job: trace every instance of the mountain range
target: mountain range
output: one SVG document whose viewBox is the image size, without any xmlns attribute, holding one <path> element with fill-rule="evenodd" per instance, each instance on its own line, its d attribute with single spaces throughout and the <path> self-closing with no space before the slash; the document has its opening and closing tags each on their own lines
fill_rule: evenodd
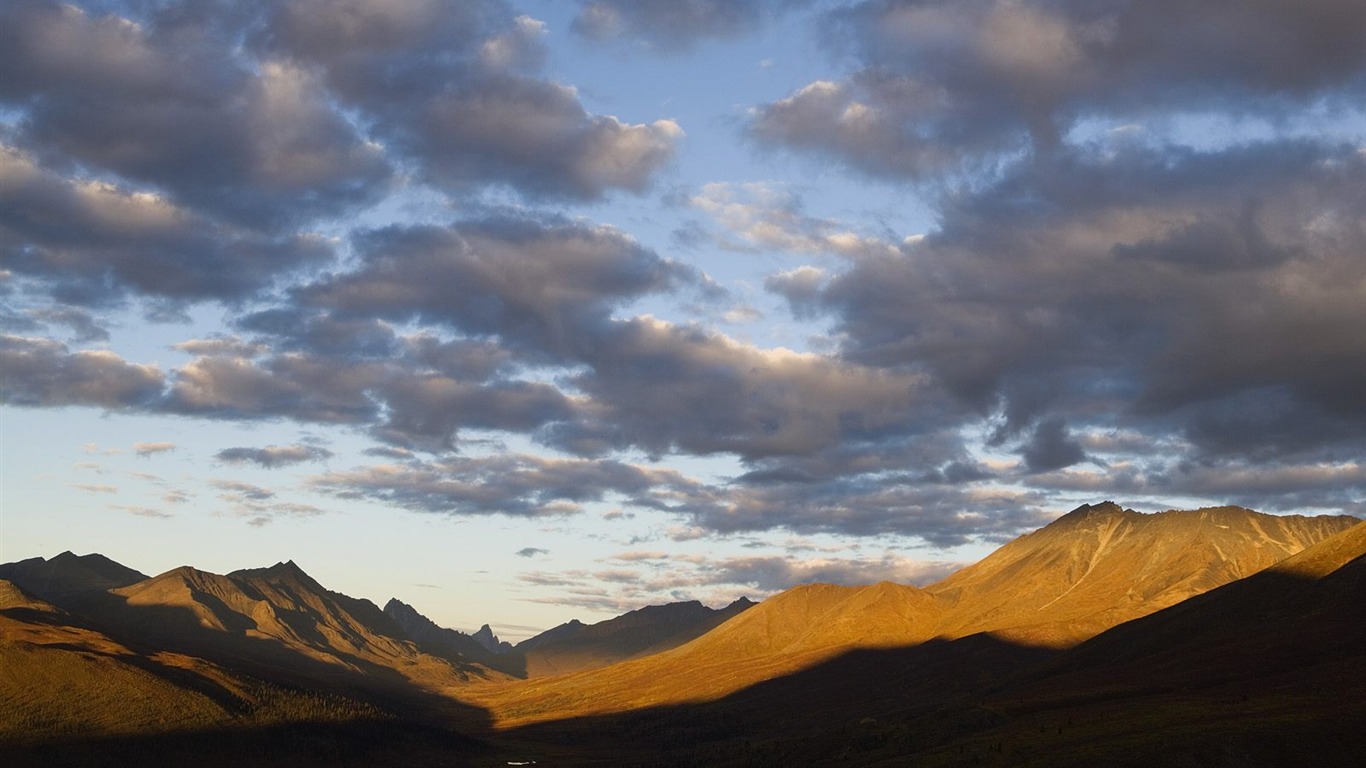
<svg viewBox="0 0 1366 768">
<path fill-rule="evenodd" d="M 356 765 L 387 761 L 493 765 L 530 757 L 553 764 L 622 763 L 737 765 L 900 765 L 912 754 L 919 764 L 1104 764 L 1281 765 L 1294 754 L 1315 764 L 1348 764 L 1361 755 L 1366 683 L 1366 525 L 1351 517 L 1272 516 L 1234 507 L 1142 514 L 1107 503 L 1082 506 L 932 586 L 804 584 L 755 604 L 746 600 L 715 610 L 694 602 L 647 607 L 592 626 L 572 621 L 512 647 L 486 627 L 471 635 L 440 627 L 397 598 L 380 607 L 326 589 L 292 562 L 216 575 L 185 566 L 151 578 L 99 555 L 61 555 L 0 565 L 0 749 L 10 764 L 144 764 L 150 755 L 211 765 Z"/>
</svg>

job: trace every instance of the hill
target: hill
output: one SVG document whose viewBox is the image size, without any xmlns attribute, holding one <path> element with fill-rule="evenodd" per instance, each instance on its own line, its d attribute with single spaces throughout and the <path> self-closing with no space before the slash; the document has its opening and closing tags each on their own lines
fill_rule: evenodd
<svg viewBox="0 0 1366 768">
<path fill-rule="evenodd" d="M 574 620 L 523 641 L 514 650 L 524 658 L 527 675 L 533 677 L 554 675 L 603 667 L 625 660 L 651 655 L 679 646 L 704 634 L 755 605 L 746 598 L 741 598 L 722 609 L 712 609 L 696 601 L 645 607 L 590 626 Z"/>
<path fill-rule="evenodd" d="M 1211 588 L 1245 577 L 1358 522 L 1348 517 L 1277 517 L 1235 507 L 1145 515 L 1108 504 L 1081 507 L 1037 531 L 1017 538 L 977 564 L 925 589 L 887 583 L 863 587 L 807 585 L 776 595 L 698 639 L 672 650 L 591 672 L 471 690 L 474 700 L 493 711 L 500 722 L 521 723 L 713 699 L 816 665 L 856 649 L 910 647 L 933 639 L 950 640 L 987 632 L 1016 646 L 1062 648 Z"/>
<path fill-rule="evenodd" d="M 371 602 L 327 590 L 291 561 L 260 569 L 247 569 L 220 576 L 185 566 L 113 591 L 95 614 L 103 622 L 138 641 L 210 659 L 220 659 L 261 674 L 299 680 L 308 683 L 363 684 L 373 689 L 400 681 L 434 692 L 475 679 L 500 678 L 504 676 L 477 664 L 433 656 L 423 652 L 405 636 L 398 624 Z"/>
<path fill-rule="evenodd" d="M 580 745 L 584 762 L 612 755 L 625 764 L 647 755 L 658 765 L 753 766 L 1133 766 L 1357 766 L 1366 750 L 1366 699 L 1366 623 L 1359 608 L 1366 595 L 1366 526 L 1366 522 L 1336 533 L 1259 572 L 1116 627 L 1067 650 L 1026 646 L 985 633 L 894 648 L 867 648 L 836 654 L 817 664 L 714 698 L 551 719 L 525 716 L 509 737 L 555 746 Z M 594 734 L 614 734 L 610 743 Z"/>
<path fill-rule="evenodd" d="M 1012 541 L 980 561 L 927 588 L 945 605 L 945 617 L 938 630 L 950 638 L 988 630 L 1027 644 L 1068 647 L 1113 626 L 1175 604 L 1193 596 L 1260 571 L 1358 522 L 1350 517 L 1273 516 L 1235 507 L 1143 514 L 1108 503 L 1084 505 L 1043 528 Z"/>
<path fill-rule="evenodd" d="M 97 553 L 79 556 L 67 551 L 48 559 L 39 557 L 0 565 L 0 579 L 8 580 L 30 594 L 52 603 L 67 604 L 104 591 L 129 585 L 145 580 L 148 576 Z"/>
</svg>

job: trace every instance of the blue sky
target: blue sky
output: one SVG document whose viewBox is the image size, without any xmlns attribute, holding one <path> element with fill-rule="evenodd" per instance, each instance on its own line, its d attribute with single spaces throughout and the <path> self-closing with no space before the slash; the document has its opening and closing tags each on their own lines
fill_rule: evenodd
<svg viewBox="0 0 1366 768">
<path fill-rule="evenodd" d="M 96 550 L 151 574 L 186 563 L 219 572 L 293 559 L 329 587 L 382 602 L 395 595 L 444 624 L 468 630 L 486 622 L 514 640 L 574 617 L 592 621 L 655 602 L 762 597 L 806 580 L 927 582 L 1082 503 L 1110 499 L 1147 511 L 1234 502 L 1272 513 L 1362 514 L 1366 490 L 1366 126 L 1366 8 L 1351 0 L 1236 2 L 657 0 L 546 1 L 19 2 L 0 10 L 0 560 Z"/>
</svg>

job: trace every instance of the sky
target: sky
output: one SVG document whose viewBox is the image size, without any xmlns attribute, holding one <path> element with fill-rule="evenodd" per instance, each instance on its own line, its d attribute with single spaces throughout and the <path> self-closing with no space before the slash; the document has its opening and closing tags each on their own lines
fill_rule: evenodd
<svg viewBox="0 0 1366 768">
<path fill-rule="evenodd" d="M 329 588 L 381 603 L 396 596 L 444 625 L 469 631 L 484 623 L 514 642 L 574 617 L 591 622 L 646 605 L 694 598 L 714 606 L 812 581 L 929 583 L 1083 503 L 1111 500 L 1146 512 L 1234 503 L 1269 513 L 1366 515 L 1366 5 L 1357 0 L 291 0 L 6 1 L 0 17 L 0 561 L 97 551 L 152 575 L 186 563 L 218 573 L 292 559 Z"/>
</svg>

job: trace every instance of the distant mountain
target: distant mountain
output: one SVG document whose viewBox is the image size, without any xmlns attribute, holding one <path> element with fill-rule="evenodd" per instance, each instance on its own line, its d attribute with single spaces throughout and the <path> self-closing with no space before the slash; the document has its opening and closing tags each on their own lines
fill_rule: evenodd
<svg viewBox="0 0 1366 768">
<path fill-rule="evenodd" d="M 0 565 L 0 579 L 8 580 L 30 594 L 46 601 L 61 604 L 73 599 L 144 581 L 148 576 L 118 563 L 100 554 L 94 553 L 80 556 L 67 551 L 48 559 L 38 557 Z"/>
<path fill-rule="evenodd" d="M 906 646 L 986 632 L 1015 643 L 1056 648 L 1067 647 L 1121 623 L 1157 611 L 1196 594 L 1249 575 L 1359 522 L 1352 517 L 1276 517 L 1234 507 L 1145 515 L 1107 504 L 1080 507 L 1040 530 L 1014 540 L 980 562 L 924 589 L 887 583 L 863 587 L 803 585 L 776 596 L 689 643 L 664 652 L 598 670 L 499 688 L 481 702 L 513 721 L 608 712 L 720 697 L 754 684 L 812 666 L 854 649 Z"/>
<path fill-rule="evenodd" d="M 588 625 L 575 620 L 546 631 L 517 645 L 516 651 L 525 656 L 527 675 L 534 677 L 560 674 L 598 668 L 629 659 L 655 654 L 689 642 L 752 607 L 754 603 L 743 597 L 720 609 L 712 609 L 695 600 L 641 608 L 606 621 Z"/>
<path fill-rule="evenodd" d="M 394 620 L 406 637 L 412 640 L 424 651 L 430 654 L 462 662 L 476 663 L 520 677 L 525 677 L 525 665 L 521 658 L 514 655 L 510 657 L 491 651 L 478 637 L 440 626 L 414 608 L 393 597 L 384 606 L 384 613 Z M 503 644 L 510 650 L 511 645 Z"/>
<path fill-rule="evenodd" d="M 488 624 L 483 624 L 471 637 L 475 640 L 483 647 L 491 653 L 500 655 L 512 652 L 514 647 L 511 643 L 505 641 L 501 641 L 492 631 Z"/>
</svg>

